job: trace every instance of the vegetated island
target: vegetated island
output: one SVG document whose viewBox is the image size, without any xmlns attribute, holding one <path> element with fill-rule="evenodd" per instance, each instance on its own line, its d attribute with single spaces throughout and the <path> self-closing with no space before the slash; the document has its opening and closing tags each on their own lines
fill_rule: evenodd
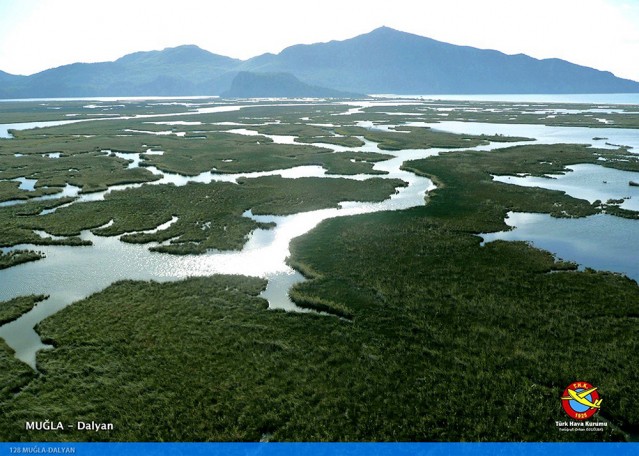
<svg viewBox="0 0 639 456">
<path fill-rule="evenodd" d="M 29 250 L 16 250 L 5 253 L 0 251 L 0 269 L 8 268 L 20 264 L 32 261 L 36 261 L 45 257 L 43 253 L 35 251 Z"/>
<path fill-rule="evenodd" d="M 9 301 L 0 302 L 0 325 L 10 322 L 16 319 L 33 308 L 38 302 L 45 300 L 48 296 L 40 295 L 31 295 L 16 298 Z"/>
</svg>

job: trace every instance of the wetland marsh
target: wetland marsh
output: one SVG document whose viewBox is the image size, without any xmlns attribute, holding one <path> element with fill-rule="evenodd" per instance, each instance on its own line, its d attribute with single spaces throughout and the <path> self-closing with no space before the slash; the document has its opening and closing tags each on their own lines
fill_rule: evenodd
<svg viewBox="0 0 639 456">
<path fill-rule="evenodd" d="M 13 137 L 0 140 L 0 319 L 2 376 L 0 438 L 8 440 L 524 440 L 623 440 L 637 438 L 639 413 L 629 400 L 637 372 L 639 293 L 635 255 L 637 214 L 638 196 L 619 182 L 639 174 L 639 124 L 634 106 L 564 105 L 378 99 L 374 101 L 331 102 L 320 100 L 234 101 L 201 99 L 172 101 L 49 101 L 44 104 L 10 104 L 16 122 L 57 122 L 49 108 L 82 121 L 28 130 L 6 127 Z M 562 417 L 558 398 L 566 385 L 578 378 L 599 385 L 607 404 L 600 416 L 611 424 L 603 433 L 579 435 L 556 432 L 554 422 Z M 592 246 L 594 221 L 606 217 L 605 235 L 618 241 L 608 262 L 599 263 L 562 247 L 561 239 L 591 232 L 582 241 Z M 114 430 L 89 436 L 73 429 L 37 435 L 23 431 L 26 420 L 114 422 Z M 539 229 L 554 242 L 545 244 L 532 234 L 513 238 L 531 242 L 481 242 L 508 233 L 515 214 L 544 216 Z M 583 346 L 571 343 L 576 333 L 586 342 Z M 600 114 L 612 121 L 602 128 Z M 570 363 L 588 356 L 590 363 Z M 577 229 L 554 229 L 557 223 Z"/>
</svg>

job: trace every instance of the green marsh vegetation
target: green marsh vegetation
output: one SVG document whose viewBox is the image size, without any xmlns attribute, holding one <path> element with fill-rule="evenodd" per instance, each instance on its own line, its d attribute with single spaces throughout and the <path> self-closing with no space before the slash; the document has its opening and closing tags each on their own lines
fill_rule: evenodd
<svg viewBox="0 0 639 456">
<path fill-rule="evenodd" d="M 304 143 L 317 143 L 332 144 L 347 147 L 360 147 L 365 144 L 362 140 L 354 136 L 335 136 L 335 127 L 308 125 L 298 120 L 293 123 L 284 123 L 246 126 L 250 129 L 254 130 L 263 135 L 284 135 L 295 136 L 295 142 Z"/>
<path fill-rule="evenodd" d="M 15 131 L 15 137 L 21 137 L 57 134 L 62 135 L 88 135 L 116 133 L 134 134 L 130 131 L 122 132 L 126 129 L 157 132 L 166 131 L 178 131 L 188 133 L 223 131 L 244 126 L 255 128 L 270 128 L 280 125 L 284 128 L 300 128 L 300 123 L 311 123 L 308 119 L 313 118 L 312 123 L 330 123 L 335 116 L 346 112 L 351 106 L 335 104 L 316 104 L 302 105 L 282 103 L 262 103 L 256 104 L 248 102 L 241 103 L 242 109 L 234 111 L 198 113 L 194 111 L 184 112 L 180 109 L 175 109 L 176 116 L 170 112 L 154 117 L 117 118 L 106 121 L 73 123 L 65 125 L 29 130 Z M 307 125 L 308 131 L 318 131 L 315 126 Z M 179 125 L 170 125 L 166 123 L 179 122 Z M 218 106 L 225 105 L 221 102 Z"/>
<path fill-rule="evenodd" d="M 363 141 L 356 137 L 350 136 L 314 136 L 312 137 L 300 137 L 296 139 L 297 142 L 308 143 L 316 143 L 331 144 L 346 147 L 359 147 L 364 145 Z"/>
<path fill-rule="evenodd" d="M 0 124 L 19 123 L 50 121 L 58 121 L 87 118 L 91 114 L 96 114 L 95 110 L 82 109 L 84 105 L 91 103 L 87 101 L 64 101 L 52 102 L 44 101 L 41 103 L 30 103 L 26 104 L 20 101 L 2 101 L 0 105 Z"/>
<path fill-rule="evenodd" d="M 10 181 L 0 181 L 0 202 L 15 200 L 25 200 L 30 198 L 59 193 L 62 188 L 40 188 L 29 192 L 19 189 L 20 183 L 17 181 Z"/>
<path fill-rule="evenodd" d="M 36 261 L 43 258 L 43 254 L 42 253 L 30 250 L 17 250 L 6 253 L 0 251 L 0 269 L 11 267 L 20 264 L 32 261 Z"/>
<path fill-rule="evenodd" d="M 96 100 L 44 100 L 30 103 L 22 101 L 1 101 L 0 124 L 85 119 L 104 117 L 165 114 L 163 113 L 187 112 L 189 108 L 181 104 L 182 100 L 164 100 L 160 102 L 137 100 L 102 101 Z M 212 102 L 212 100 L 200 100 L 203 104 Z"/>
<path fill-rule="evenodd" d="M 292 243 L 290 262 L 309 279 L 293 288 L 291 296 L 298 304 L 340 316 L 272 312 L 258 295 L 267 283 L 261 279 L 222 275 L 170 283 L 123 281 L 70 306 L 38 325 L 38 333 L 56 349 L 38 353 L 39 374 L 12 358 L 9 350 L 1 350 L 0 435 L 1 440 L 235 441 L 240 440 L 487 441 L 623 440 L 639 433 L 639 413 L 633 401 L 639 362 L 638 330 L 639 286 L 621 275 L 576 268 L 522 242 L 494 242 L 482 246 L 477 233 L 507 229 L 503 218 L 508 211 L 543 212 L 566 218 L 599 213 L 600 207 L 555 191 L 518 187 L 492 181 L 491 174 L 549 174 L 576 163 L 596 163 L 621 169 L 636 169 L 626 152 L 590 149 L 582 145 L 528 145 L 487 152 L 453 152 L 405 163 L 404 168 L 430 177 L 439 185 L 424 207 L 328 220 Z M 283 214 L 331 206 L 344 199 L 383 199 L 401 182 L 376 179 L 358 183 L 341 179 L 286 179 L 270 177 L 230 183 L 148 186 L 110 194 L 105 201 L 72 205 L 49 215 L 36 217 L 45 201 L 0 209 L 0 228 L 9 239 L 27 238 L 35 228 L 62 235 L 76 235 L 81 229 L 98 227 L 113 219 L 114 224 L 98 233 L 108 235 L 153 228 L 177 215 L 178 221 L 162 232 L 124 236 L 134 243 L 180 237 L 172 253 L 211 247 L 236 248 L 255 225 L 241 213 Z M 554 421 L 566 419 L 559 400 L 565 386 L 580 378 L 598 386 L 604 400 L 600 417 L 611 424 L 604 433 L 561 433 Z M 261 107 L 226 115 L 247 124 L 269 118 L 292 125 L 307 116 L 313 123 L 333 123 L 345 107 Z M 378 132 L 363 129 L 391 147 L 440 147 L 479 144 L 486 139 L 436 135 L 436 131 Z M 116 430 L 109 433 L 26 433 L 25 421 L 112 422 Z M 178 141 L 200 141 L 138 134 L 123 138 L 121 147 L 167 146 L 164 157 L 183 153 Z M 202 163 L 186 144 L 183 151 L 195 161 L 193 172 L 208 164 L 202 150 Z M 113 149 L 117 132 L 114 128 L 97 147 Z M 81 124 L 99 136 L 100 123 Z M 362 129 L 352 128 L 346 137 L 362 136 Z M 78 134 L 66 125 L 64 135 Z M 206 131 L 207 138 L 224 132 Z"/>
<path fill-rule="evenodd" d="M 164 155 L 143 155 L 143 166 L 155 166 L 162 171 L 191 176 L 214 169 L 220 173 L 229 173 L 266 171 L 305 165 L 323 166 L 331 174 L 380 173 L 372 169 L 373 163 L 388 158 L 385 154 L 370 153 L 362 154 L 353 152 L 335 153 L 329 149 L 303 144 L 275 144 L 271 139 L 264 136 L 246 136 L 218 131 L 218 126 L 208 131 L 203 126 L 189 126 L 199 128 L 201 132 L 193 133 L 194 137 L 162 136 L 138 133 L 134 131 L 154 131 L 153 127 L 143 124 L 131 133 L 132 121 L 99 121 L 25 131 L 13 140 L 0 141 L 0 164 L 6 171 L 0 174 L 0 178 L 24 177 L 25 170 L 31 170 L 30 176 L 43 178 L 36 186 L 38 190 L 45 185 L 54 185 L 46 171 L 54 172 L 57 177 L 75 185 L 90 185 L 88 190 L 93 191 L 106 185 L 150 181 L 158 178 L 143 168 L 127 169 L 127 161 L 107 154 L 103 151 L 138 153 L 144 154 L 148 149 L 162 150 Z M 322 130 L 322 136 L 308 138 L 310 142 L 347 143 L 360 140 L 330 136 L 330 132 Z M 51 159 L 40 155 L 64 151 L 64 155 L 57 159 Z M 163 125 L 154 125 L 156 131 L 162 131 L 168 127 Z M 7 191 L 18 187 L 12 183 Z M 8 197 L 18 198 L 14 191 Z M 180 130 L 190 127 L 179 125 Z M 16 153 L 25 155 L 16 158 Z M 40 194 L 32 192 L 34 197 Z"/>
<path fill-rule="evenodd" d="M 107 194 L 104 201 L 90 202 L 72 205 L 45 216 L 34 217 L 23 221 L 23 225 L 59 236 L 78 236 L 83 229 L 93 229 L 97 235 L 111 236 L 138 231 L 149 230 L 169 221 L 175 216 L 179 219 L 167 229 L 148 234 L 124 234 L 122 241 L 142 243 L 171 240 L 171 244 L 153 248 L 153 250 L 182 254 L 191 253 L 202 253 L 209 249 L 231 250 L 241 248 L 250 232 L 259 227 L 258 223 L 241 215 L 251 208 L 254 214 L 284 215 L 332 207 L 345 200 L 366 201 L 382 201 L 395 192 L 395 188 L 405 184 L 400 180 L 375 178 L 362 181 L 313 178 L 285 179 L 278 176 L 271 176 L 252 179 L 240 179 L 237 185 L 233 183 L 189 184 L 178 187 L 172 185 L 148 186 Z M 107 228 L 95 229 L 108 223 L 112 219 L 114 223 Z"/>
<path fill-rule="evenodd" d="M 29 296 L 19 297 L 9 301 L 1 302 L 0 305 L 0 324 L 4 324 L 11 321 L 15 320 L 28 311 L 39 302 L 47 298 L 46 296 L 38 295 L 33 295 Z"/>
<path fill-rule="evenodd" d="M 27 365 L 16 359 L 12 350 L 8 347 L 4 341 L 0 340 L 0 404 L 4 404 L 9 401 L 28 384 L 38 375 Z M 0 440 L 4 441 L 8 441 L 8 436 L 2 435 Z"/>
<path fill-rule="evenodd" d="M 70 307 L 44 322 L 37 330 L 57 349 L 38 354 L 38 366 L 43 374 L 18 396 L 2 405 L 5 413 L 0 419 L 3 439 L 36 440 L 43 436 L 23 433 L 24 420 L 48 419 L 114 422 L 115 432 L 90 435 L 74 431 L 45 435 L 54 440 L 409 440 L 507 440 L 620 439 L 638 423 L 632 403 L 623 400 L 632 392 L 636 361 L 636 284 L 615 274 L 555 272 L 566 268 L 549 255 L 521 243 L 496 242 L 481 248 L 477 237 L 430 218 L 425 208 L 395 214 L 385 213 L 331 220 L 294 244 L 293 256 L 318 276 L 297 288 L 303 295 L 344 304 L 352 319 L 264 310 L 266 303 L 254 296 L 265 286 L 261 279 L 212 277 L 167 284 L 123 282 Z M 558 397 L 574 376 L 592 379 L 607 400 L 605 418 L 615 426 L 604 434 L 567 435 L 554 429 L 554 421 L 563 417 Z M 575 333 L 582 337 L 583 343 L 575 343 Z"/>
<path fill-rule="evenodd" d="M 356 115 L 358 120 L 386 120 L 390 117 L 392 122 L 398 120 L 402 122 L 419 121 L 428 122 L 451 121 L 480 122 L 512 124 L 538 124 L 550 126 L 608 128 L 639 128 L 639 109 L 632 105 L 594 104 L 589 105 L 565 103 L 525 103 L 480 101 L 476 102 L 433 100 L 424 103 L 402 106 L 377 106 L 364 108 L 362 113 Z M 394 113 L 399 115 L 385 116 L 385 113 Z M 606 119 L 606 123 L 597 119 Z M 614 112 L 604 112 L 610 109 Z"/>
<path fill-rule="evenodd" d="M 551 213 L 560 216 L 584 216 L 596 211 L 589 203 L 546 190 L 517 187 L 490 181 L 490 173 L 539 172 L 546 154 L 554 156 L 558 167 L 592 151 L 574 146 L 562 157 L 565 146 L 527 146 L 498 151 L 452 153 L 409 163 L 405 166 L 433 177 L 440 185 L 425 207 L 397 213 L 383 213 L 326 221 L 306 236 L 293 240 L 291 263 L 312 280 L 296 286 L 294 295 L 338 303 L 338 312 L 353 315 L 353 325 L 365 325 L 377 338 L 375 347 L 383 347 L 412 368 L 397 375 L 399 402 L 423 411 L 424 418 L 410 413 L 412 426 L 423 429 L 425 440 L 513 440 L 622 439 L 622 432 L 638 433 L 639 413 L 625 398 L 632 394 L 632 380 L 637 374 L 639 291 L 637 283 L 617 274 L 575 271 L 575 264 L 562 262 L 522 242 L 493 242 L 482 247 L 476 233 L 506 229 L 503 220 L 507 210 Z M 558 399 L 571 378 L 593 378 L 609 401 L 601 416 L 613 425 L 604 435 L 567 436 L 557 432 L 553 421 L 563 419 Z"/>
<path fill-rule="evenodd" d="M 635 211 L 628 210 L 621 208 L 617 205 L 613 204 L 602 204 L 602 211 L 608 214 L 614 215 L 620 217 L 632 219 L 639 219 L 639 214 Z"/>
<path fill-rule="evenodd" d="M 3 102 L 0 123 L 9 123 L 118 117 L 127 117 L 139 115 L 168 115 L 172 113 L 187 114 L 176 117 L 159 117 L 155 119 L 142 119 L 146 122 L 170 120 L 194 120 L 206 122 L 226 121 L 245 123 L 257 120 L 261 117 L 266 120 L 290 123 L 312 116 L 314 123 L 323 121 L 342 124 L 363 120 L 385 123 L 400 123 L 414 121 L 435 122 L 446 120 L 499 123 L 542 124 L 552 126 L 566 126 L 608 128 L 639 128 L 639 110 L 633 105 L 553 103 L 528 103 L 477 101 L 422 100 L 418 103 L 395 106 L 375 106 L 362 108 L 362 112 L 351 115 L 343 115 L 351 106 L 326 103 L 310 106 L 298 106 L 294 103 L 262 101 L 258 103 L 248 100 L 241 105 L 249 106 L 254 115 L 246 115 L 246 110 L 233 112 L 202 114 L 195 113 L 195 109 L 226 105 L 223 100 L 203 99 L 199 100 L 174 100 L 150 101 L 138 100 L 100 101 L 79 100 L 73 101 L 46 101 L 27 105 L 23 102 Z M 585 109 L 603 110 L 600 112 L 577 112 Z M 618 110 L 622 112 L 602 112 L 607 109 Z M 610 123 L 601 122 L 598 118 L 607 119 Z"/>
<path fill-rule="evenodd" d="M 514 114 L 506 112 L 500 115 L 497 113 L 486 114 L 482 113 L 472 116 L 468 121 L 498 123 L 541 124 L 549 126 L 578 127 L 603 128 L 639 128 L 639 113 L 608 113 L 586 114 L 581 113 L 575 114 L 568 113 L 564 114 Z M 460 114 L 449 119 L 450 120 L 461 120 L 464 116 Z M 608 122 L 604 122 L 596 119 L 604 119 Z"/>
<path fill-rule="evenodd" d="M 78 237 L 69 237 L 62 239 L 43 238 L 37 234 L 33 232 L 33 224 L 26 221 L 36 217 L 44 210 L 48 210 L 73 201 L 73 198 L 60 198 L 60 199 L 45 201 L 29 201 L 23 204 L 5 207 L 0 207 L 0 246 L 4 247 L 8 247 L 23 243 L 28 244 L 51 245 L 88 245 Z M 26 254 L 26 258 L 35 259 L 32 254 Z M 5 261 L 10 260 L 6 256 Z M 21 257 L 16 257 L 12 261 Z"/>
<path fill-rule="evenodd" d="M 364 378 L 384 379 L 396 392 L 386 393 L 387 419 L 396 423 L 393 427 L 405 433 L 401 438 L 408 440 L 507 440 L 622 439 L 619 429 L 636 433 L 639 416 L 626 398 L 631 392 L 637 364 L 636 318 L 639 295 L 636 283 L 617 275 L 600 273 L 558 272 L 571 266 L 555 262 L 552 256 L 522 243 L 495 242 L 482 247 L 477 236 L 430 217 L 428 211 L 419 209 L 391 217 L 384 213 L 359 217 L 350 224 L 345 220 L 329 220 L 293 245 L 293 264 L 303 263 L 314 279 L 296 287 L 298 293 L 346 305 L 355 326 L 366 327 L 367 339 L 360 347 L 368 349 L 375 367 Z M 567 436 L 556 431 L 554 421 L 563 419 L 559 398 L 571 378 L 593 378 L 609 401 L 601 416 L 614 425 L 605 435 Z M 390 368 L 396 364 L 410 368 Z M 323 248 L 331 238 L 330 249 Z"/>
<path fill-rule="evenodd" d="M 589 148 L 583 145 L 567 144 L 517 146 L 490 152 L 460 152 L 442 155 L 436 158 L 405 162 L 403 168 L 431 177 L 446 189 L 441 198 L 438 191 L 429 197 L 429 213 L 436 217 L 445 217 L 451 223 L 477 233 L 508 229 L 503 220 L 508 211 L 541 212 L 560 217 L 581 217 L 601 212 L 598 204 L 591 204 L 587 201 L 573 198 L 560 191 L 553 191 L 536 188 L 526 188 L 492 181 L 491 175 L 508 175 L 525 174 L 539 176 L 567 171 L 565 166 L 582 163 L 591 163 L 622 170 L 639 170 L 639 157 L 630 157 L 622 151 Z M 623 215 L 622 209 L 614 215 Z M 598 161 L 601 156 L 607 161 Z"/>
<path fill-rule="evenodd" d="M 371 154 L 368 161 L 352 162 L 353 154 L 337 154 L 328 149 L 308 145 L 276 144 L 265 136 L 245 136 L 229 133 L 215 133 L 206 135 L 206 139 L 189 141 L 186 147 L 182 146 L 184 140 L 168 138 L 154 141 L 157 146 L 166 151 L 163 155 L 145 156 L 145 163 L 156 167 L 162 171 L 190 175 L 194 175 L 214 169 L 220 173 L 230 173 L 267 171 L 298 166 L 309 165 L 323 166 L 329 174 L 342 174 L 375 173 L 372 169 L 374 162 L 386 158 L 380 154 Z"/>
<path fill-rule="evenodd" d="M 471 135 L 461 135 L 427 128 L 409 127 L 399 127 L 388 131 L 367 129 L 362 127 L 341 127 L 336 129 L 337 133 L 347 136 L 362 136 L 368 140 L 379 143 L 379 148 L 385 150 L 419 149 L 430 148 L 463 148 L 489 144 L 489 141 L 502 142 L 517 142 L 531 140 L 527 138 L 501 136 Z"/>
<path fill-rule="evenodd" d="M 16 189 L 13 193 L 5 191 L 1 196 L 6 200 L 40 196 L 59 192 L 67 183 L 81 188 L 83 192 L 88 193 L 106 190 L 110 186 L 121 184 L 149 182 L 160 178 L 144 168 L 127 169 L 128 161 L 119 158 L 106 156 L 103 152 L 86 152 L 58 158 L 53 158 L 31 155 L 18 157 L 6 155 L 0 157 L 0 165 L 2 169 L 0 173 L 0 178 L 13 179 L 17 177 L 25 177 L 37 180 L 34 193 Z"/>
<path fill-rule="evenodd" d="M 72 124 L 17 132 L 14 139 L 0 140 L 0 180 L 0 201 L 21 200 L 60 193 L 66 184 L 80 186 L 82 192 L 101 191 L 112 185 L 150 182 L 160 179 L 144 167 L 155 166 L 162 170 L 191 176 L 214 169 L 221 173 L 264 171 L 303 165 L 320 165 L 333 174 L 383 173 L 372 169 L 374 163 L 388 157 L 382 154 L 349 152 L 337 154 L 329 150 L 308 145 L 280 145 L 263 136 L 250 137 L 217 131 L 219 127 L 211 124 L 201 140 L 130 132 L 153 125 L 139 119 L 124 119 Z M 264 179 L 239 186 L 214 183 L 211 195 L 204 195 L 206 186 L 193 186 L 183 189 L 161 187 L 141 189 L 137 192 L 111 195 L 106 202 L 62 210 L 64 216 L 36 217 L 39 211 L 69 202 L 68 198 L 50 202 L 33 202 L 13 207 L 0 207 L 0 243 L 5 246 L 27 243 L 81 245 L 86 243 L 75 236 L 84 228 L 94 228 L 108 222 L 113 215 L 118 219 L 111 233 L 119 226 L 133 231 L 152 228 L 178 214 L 182 217 L 177 225 L 163 234 L 181 234 L 182 241 L 168 249 L 175 253 L 200 252 L 208 248 L 240 248 L 246 234 L 257 225 L 240 214 L 248 208 L 262 206 L 279 213 L 335 206 L 341 200 L 370 198 L 375 201 L 386 198 L 401 181 L 377 180 L 360 183 L 341 179 L 300 181 L 275 179 Z M 286 107 L 251 107 L 252 122 L 263 123 L 265 115 L 296 120 L 313 112 L 323 115 L 341 111 L 346 107 L 300 106 L 287 113 Z M 129 168 L 129 161 L 115 156 L 114 152 L 142 153 L 142 167 Z M 37 227 L 73 237 L 60 240 L 42 239 L 31 231 Z M 221 198 L 215 204 L 201 200 L 197 210 L 206 204 L 205 216 L 188 209 L 191 198 Z M 23 177 L 37 180 L 34 191 L 20 190 L 18 182 L 8 180 Z M 124 238 L 131 241 L 167 240 L 161 236 L 130 235 Z M 202 120 L 222 121 L 222 114 L 202 114 Z M 330 131 L 313 127 L 309 134 L 331 135 Z M 164 151 L 163 155 L 144 154 L 148 149 Z M 162 207 L 168 192 L 170 206 Z M 142 197 L 142 203 L 127 200 Z"/>
</svg>

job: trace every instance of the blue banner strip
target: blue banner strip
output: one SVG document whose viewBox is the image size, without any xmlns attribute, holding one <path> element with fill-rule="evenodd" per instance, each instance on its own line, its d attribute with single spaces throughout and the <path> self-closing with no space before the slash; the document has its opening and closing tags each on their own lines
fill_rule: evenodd
<svg viewBox="0 0 639 456">
<path fill-rule="evenodd" d="M 493 455 L 502 456 L 528 455 L 537 456 L 562 456 L 566 455 L 585 456 L 613 455 L 618 456 L 636 456 L 639 452 L 639 444 L 635 443 L 0 443 L 0 455 L 67 455 L 90 456 L 139 456 L 143 455 L 158 456 L 192 456 L 330 456 L 334 455 L 347 456 L 448 456 L 452 455 L 473 456 Z"/>
</svg>

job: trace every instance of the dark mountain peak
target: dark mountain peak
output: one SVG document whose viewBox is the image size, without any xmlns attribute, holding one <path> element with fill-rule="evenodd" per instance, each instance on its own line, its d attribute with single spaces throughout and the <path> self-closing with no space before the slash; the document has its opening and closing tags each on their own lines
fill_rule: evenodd
<svg viewBox="0 0 639 456">
<path fill-rule="evenodd" d="M 173 50 L 182 51 L 189 51 L 210 52 L 205 50 L 194 44 L 184 44 L 186 45 L 181 45 L 173 47 L 167 47 L 162 50 L 163 51 L 169 51 Z"/>
<path fill-rule="evenodd" d="M 357 66 L 361 68 L 374 66 L 380 63 L 391 65 L 392 59 L 408 60 L 413 59 L 431 49 L 450 45 L 425 37 L 383 26 L 364 34 L 340 41 L 335 40 L 328 42 L 312 44 L 300 44 L 287 47 L 276 56 L 288 61 L 292 59 L 305 61 L 311 66 L 329 64 L 332 60 L 337 67 L 352 66 Z M 267 58 L 261 56 L 257 58 L 260 63 L 264 62 Z M 295 75 L 298 71 L 291 70 Z"/>
<path fill-rule="evenodd" d="M 401 31 L 387 26 L 382 26 L 371 31 L 365 34 L 359 35 L 347 41 L 383 40 L 400 41 L 414 41 L 424 43 L 435 43 L 446 44 L 444 43 L 424 36 L 418 35 L 408 32 Z"/>
<path fill-rule="evenodd" d="M 378 38 L 391 38 L 395 36 L 408 35 L 408 33 L 397 30 L 387 26 L 381 26 L 366 33 L 358 35 L 344 41 L 348 41 L 357 39 Z"/>
<path fill-rule="evenodd" d="M 375 29 L 368 33 L 359 36 L 373 35 L 392 36 L 399 36 L 410 35 L 417 36 L 410 33 L 401 31 L 387 26 L 382 26 Z"/>
<path fill-rule="evenodd" d="M 399 32 L 399 31 L 390 27 L 384 25 L 375 29 L 371 32 L 369 33 L 386 33 Z"/>
<path fill-rule="evenodd" d="M 189 44 L 187 45 L 182 45 L 174 47 L 168 47 L 158 52 L 163 55 L 176 57 L 199 58 L 207 58 L 211 56 L 216 56 L 216 55 L 193 44 Z"/>
</svg>

